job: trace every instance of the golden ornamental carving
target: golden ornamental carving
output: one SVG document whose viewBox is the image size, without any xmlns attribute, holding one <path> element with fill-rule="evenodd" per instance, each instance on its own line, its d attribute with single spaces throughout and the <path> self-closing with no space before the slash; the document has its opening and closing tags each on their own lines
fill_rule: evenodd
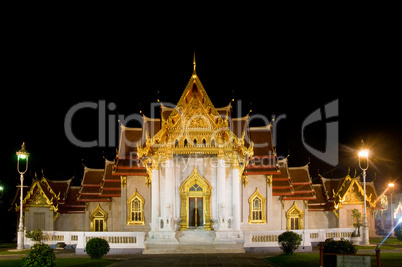
<svg viewBox="0 0 402 267">
<path fill-rule="evenodd" d="M 40 206 L 49 205 L 48 203 L 48 199 L 43 196 L 39 191 L 38 189 L 31 198 L 30 197 L 26 203 L 27 204 L 29 204 L 31 206 Z"/>
<path fill-rule="evenodd" d="M 170 113 L 168 118 L 162 116 L 161 129 L 152 137 L 149 132 L 145 132 L 145 142 L 141 143 L 137 142 L 137 152 L 140 159 L 147 169 L 146 185 L 149 185 L 152 181 L 152 168 L 158 164 L 172 158 L 176 154 L 195 154 L 216 155 L 239 168 L 239 180 L 250 159 L 254 154 L 254 145 L 252 141 L 248 147 L 245 144 L 245 131 L 241 132 L 241 137 L 236 136 L 229 128 L 229 115 L 226 111 L 226 116 L 219 114 L 210 100 L 197 75 L 194 73 L 186 87 L 179 101 L 174 109 Z"/>
</svg>

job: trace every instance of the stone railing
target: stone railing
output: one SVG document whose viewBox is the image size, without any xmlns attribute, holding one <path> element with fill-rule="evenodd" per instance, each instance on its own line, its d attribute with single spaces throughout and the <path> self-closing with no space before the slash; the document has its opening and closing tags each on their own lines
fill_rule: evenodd
<svg viewBox="0 0 402 267">
<path fill-rule="evenodd" d="M 350 240 L 351 235 L 355 230 L 355 228 L 333 228 L 329 229 L 315 229 L 295 230 L 291 230 L 298 234 L 302 237 L 302 242 L 299 251 L 307 251 L 311 250 L 312 243 L 322 242 L 329 238 L 334 238 L 336 241 L 342 238 Z M 244 248 L 278 248 L 278 236 L 287 230 L 273 230 L 271 231 L 244 231 Z"/>
<path fill-rule="evenodd" d="M 71 246 L 75 248 L 77 254 L 85 254 L 85 246 L 88 241 L 93 238 L 102 238 L 109 242 L 110 250 L 108 254 L 134 254 L 141 253 L 145 248 L 144 240 L 145 236 L 145 232 L 80 232 L 58 231 L 42 231 L 45 237 L 43 242 L 55 248 L 56 244 L 60 242 L 64 243 L 68 246 Z M 24 237 L 24 242 L 26 249 L 36 243 L 29 238 Z"/>
</svg>

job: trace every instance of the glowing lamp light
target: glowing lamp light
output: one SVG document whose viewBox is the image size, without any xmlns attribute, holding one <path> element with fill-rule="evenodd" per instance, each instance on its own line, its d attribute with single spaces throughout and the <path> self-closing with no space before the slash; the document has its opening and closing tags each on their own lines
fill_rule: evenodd
<svg viewBox="0 0 402 267">
<path fill-rule="evenodd" d="M 367 149 L 362 149 L 364 150 L 359 151 L 358 155 L 360 156 L 358 157 L 363 157 L 368 158 L 369 152 Z"/>
<path fill-rule="evenodd" d="M 401 217 L 398 222 L 398 223 L 402 223 L 402 217 Z"/>
<path fill-rule="evenodd" d="M 0 186 L 0 191 L 3 191 L 4 189 L 4 187 L 2 186 Z"/>
<path fill-rule="evenodd" d="M 394 183 L 390 183 L 389 182 L 388 187 L 394 187 Z"/>
<path fill-rule="evenodd" d="M 17 154 L 18 159 L 25 159 L 29 157 L 29 153 L 27 151 L 25 147 L 25 143 L 23 141 L 23 143 L 20 150 L 16 152 L 16 156 Z"/>
</svg>

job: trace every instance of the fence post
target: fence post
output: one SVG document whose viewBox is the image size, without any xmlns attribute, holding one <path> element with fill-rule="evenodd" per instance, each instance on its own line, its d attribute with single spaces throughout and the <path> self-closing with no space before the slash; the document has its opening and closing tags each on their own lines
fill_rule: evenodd
<svg viewBox="0 0 402 267">
<path fill-rule="evenodd" d="M 324 252 L 324 248 L 322 244 L 320 244 L 320 267 L 323 267 L 324 263 L 324 258 L 323 260 Z"/>
<path fill-rule="evenodd" d="M 381 267 L 380 251 L 380 250 L 379 246 L 378 248 L 377 246 L 376 253 L 377 263 L 377 267 Z"/>
</svg>

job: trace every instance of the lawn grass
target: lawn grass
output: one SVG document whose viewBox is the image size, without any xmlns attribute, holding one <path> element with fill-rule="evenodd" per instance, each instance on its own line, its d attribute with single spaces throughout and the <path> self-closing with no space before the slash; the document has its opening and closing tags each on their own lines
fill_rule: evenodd
<svg viewBox="0 0 402 267">
<path fill-rule="evenodd" d="M 319 266 L 319 254 L 302 254 L 296 253 L 292 255 L 287 255 L 283 254 L 271 257 L 269 257 L 265 258 L 265 261 L 275 264 L 277 266 L 295 267 L 306 266 L 312 267 Z"/>
<path fill-rule="evenodd" d="M 102 267 L 110 265 L 117 261 L 113 259 L 108 259 L 92 260 L 89 258 L 58 258 L 56 253 L 56 266 L 65 267 L 69 266 L 96 267 Z M 29 254 L 29 250 L 10 252 L 7 250 L 16 248 L 16 243 L 0 243 L 0 255 L 20 255 L 20 258 L 25 257 Z M 17 266 L 21 266 L 22 262 L 22 259 L 7 259 L 5 256 L 0 259 L 0 266 L 11 266 L 9 267 Z"/>
<path fill-rule="evenodd" d="M 355 245 L 356 249 L 361 250 L 373 250 L 373 251 L 377 248 L 373 246 L 369 246 Z M 399 247 L 383 245 L 379 248 L 382 250 L 394 250 L 399 249 Z"/>
<path fill-rule="evenodd" d="M 0 251 L 12 249 L 16 249 L 17 248 L 17 244 L 15 243 L 0 243 Z"/>
<path fill-rule="evenodd" d="M 285 255 L 283 254 L 271 257 L 264 258 L 265 261 L 275 264 L 276 266 L 293 267 L 307 266 L 312 267 L 319 266 L 319 254 L 310 254 L 296 253 L 292 255 Z M 402 253 L 381 253 L 381 262 L 383 267 L 389 267 L 400 266 L 402 262 Z M 369 254 L 374 254 L 371 258 L 371 266 L 376 266 L 376 260 L 375 253 L 366 253 Z"/>
<path fill-rule="evenodd" d="M 400 266 L 402 262 L 402 253 L 381 253 L 381 263 L 383 267 L 391 267 Z M 376 257 L 371 257 L 371 266 L 376 266 Z"/>
<path fill-rule="evenodd" d="M 7 250 L 0 250 L 0 255 L 23 255 L 27 254 L 25 255 L 29 254 L 29 250 L 27 250 L 15 251 L 11 252 Z"/>
<path fill-rule="evenodd" d="M 400 241 L 395 237 L 389 237 L 385 240 L 384 244 L 401 245 L 402 245 L 402 241 Z M 370 243 L 376 243 L 378 244 L 382 242 L 383 240 L 384 239 L 379 237 L 377 238 L 371 238 L 369 239 Z"/>
<path fill-rule="evenodd" d="M 56 266 L 61 267 L 73 266 L 88 267 L 104 267 L 112 264 L 116 262 L 116 260 L 112 259 L 108 259 L 92 260 L 88 258 L 63 258 L 57 259 L 56 257 Z M 22 259 L 0 259 L 0 266 L 8 266 L 12 267 L 17 266 L 21 266 L 22 262 Z"/>
</svg>

